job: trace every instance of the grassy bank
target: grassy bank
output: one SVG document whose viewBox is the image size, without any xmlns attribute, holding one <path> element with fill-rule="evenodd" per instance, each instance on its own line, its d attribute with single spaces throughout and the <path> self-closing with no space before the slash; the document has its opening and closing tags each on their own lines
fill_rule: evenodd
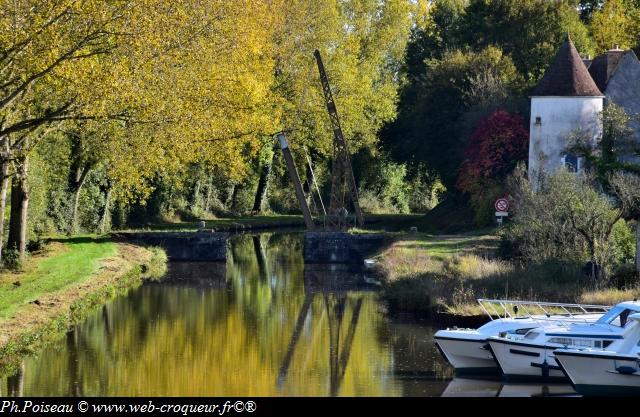
<svg viewBox="0 0 640 417">
<path fill-rule="evenodd" d="M 145 279 L 161 276 L 165 271 L 166 259 L 164 252 L 158 249 L 148 249 L 89 236 L 52 240 L 40 253 L 35 254 L 26 261 L 20 273 L 6 272 L 0 274 L 0 373 L 8 373 L 17 365 L 23 356 L 31 354 L 64 334 L 70 326 L 84 319 L 92 310 L 111 298 L 138 285 Z"/>
<path fill-rule="evenodd" d="M 640 288 L 619 289 L 609 285 L 594 282 L 582 273 L 581 265 L 549 261 L 543 264 L 520 264 L 497 259 L 495 254 L 500 240 L 489 231 L 475 233 L 454 235 L 432 235 L 420 234 L 401 237 L 379 256 L 380 266 L 385 277 L 384 296 L 392 312 L 409 312 L 426 317 L 439 313 L 473 316 L 483 314 L 475 300 L 479 298 L 503 298 L 560 302 L 578 302 L 600 304 L 614 304 L 620 301 L 632 299 L 640 295 Z"/>
</svg>

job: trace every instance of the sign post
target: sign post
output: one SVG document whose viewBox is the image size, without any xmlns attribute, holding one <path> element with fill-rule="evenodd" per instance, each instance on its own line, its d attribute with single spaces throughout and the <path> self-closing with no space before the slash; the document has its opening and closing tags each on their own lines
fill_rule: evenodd
<svg viewBox="0 0 640 417">
<path fill-rule="evenodd" d="M 494 206 L 496 210 L 495 214 L 498 226 L 502 226 L 503 222 L 503 218 L 508 216 L 509 204 L 507 198 L 498 198 L 495 202 Z"/>
</svg>

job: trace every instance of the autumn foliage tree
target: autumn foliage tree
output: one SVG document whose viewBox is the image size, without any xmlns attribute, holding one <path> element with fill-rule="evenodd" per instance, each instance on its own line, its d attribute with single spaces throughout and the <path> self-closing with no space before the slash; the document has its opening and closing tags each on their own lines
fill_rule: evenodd
<svg viewBox="0 0 640 417">
<path fill-rule="evenodd" d="M 518 162 L 527 160 L 529 134 L 523 125 L 523 118 L 517 114 L 510 113 L 502 109 L 498 109 L 479 122 L 472 134 L 464 155 L 464 159 L 461 165 L 457 181 L 458 189 L 470 195 L 472 204 L 476 214 L 476 224 L 487 224 L 491 218 L 486 213 L 492 210 L 493 199 L 503 193 L 503 183 L 508 174 L 513 171 Z"/>
</svg>

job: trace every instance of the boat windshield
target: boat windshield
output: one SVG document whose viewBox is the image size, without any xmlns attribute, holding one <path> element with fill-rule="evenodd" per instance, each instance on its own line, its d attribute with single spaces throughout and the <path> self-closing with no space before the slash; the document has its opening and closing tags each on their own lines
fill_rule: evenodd
<svg viewBox="0 0 640 417">
<path fill-rule="evenodd" d="M 630 313 L 635 313 L 638 311 L 622 307 L 614 307 L 601 317 L 596 323 L 609 324 L 614 325 L 620 327 L 624 327 L 627 323 L 627 319 Z"/>
</svg>

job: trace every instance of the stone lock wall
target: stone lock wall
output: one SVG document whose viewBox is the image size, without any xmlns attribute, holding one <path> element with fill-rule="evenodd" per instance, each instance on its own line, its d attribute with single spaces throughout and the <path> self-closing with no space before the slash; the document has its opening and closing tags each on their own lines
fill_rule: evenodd
<svg viewBox="0 0 640 417">
<path fill-rule="evenodd" d="M 228 233 L 203 231 L 201 232 L 155 232 L 121 233 L 116 236 L 128 240 L 140 241 L 145 244 L 164 248 L 170 261 L 205 261 L 214 262 L 226 260 Z"/>
<path fill-rule="evenodd" d="M 379 234 L 352 234 L 344 232 L 306 232 L 304 238 L 304 245 L 303 254 L 305 263 L 356 263 L 361 264 L 365 259 L 374 255 L 390 240 L 383 235 Z"/>
</svg>

